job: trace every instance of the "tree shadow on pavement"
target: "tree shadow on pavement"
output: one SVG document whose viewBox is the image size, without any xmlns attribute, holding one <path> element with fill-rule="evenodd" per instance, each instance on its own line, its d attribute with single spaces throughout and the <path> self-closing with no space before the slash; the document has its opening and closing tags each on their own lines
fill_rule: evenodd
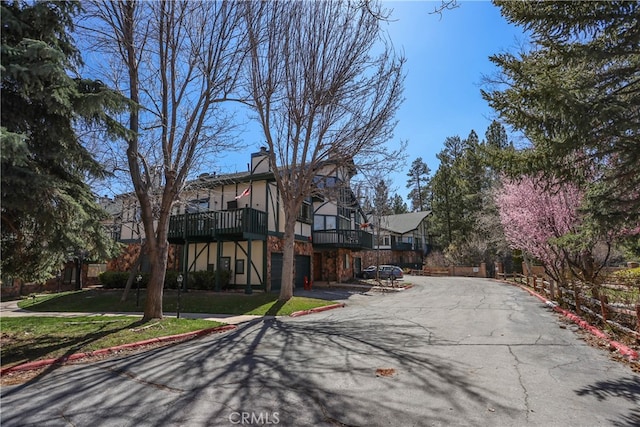
<svg viewBox="0 0 640 427">
<path fill-rule="evenodd" d="M 414 345 L 417 340 L 431 340 L 430 332 L 418 325 L 376 323 L 369 319 L 354 318 L 347 321 L 317 321 L 266 319 L 243 324 L 235 331 L 127 357 L 59 371 L 43 380 L 29 394 L 30 383 L 1 393 L 4 407 L 3 421 L 10 425 L 36 424 L 54 417 L 78 424 L 98 423 L 106 417 L 112 424 L 141 425 L 230 425 L 235 414 L 249 413 L 264 420 L 275 415 L 280 425 L 404 425 L 445 424 L 454 417 L 464 424 L 491 424 L 487 408 L 517 417 L 523 409 L 504 406 L 491 397 L 491 392 L 470 383 L 464 364 L 427 354 L 424 345 Z M 389 378 L 375 377 L 377 368 L 392 368 L 397 374 Z M 47 395 L 47 399 L 33 400 L 35 393 Z M 29 412 L 20 409 L 29 406 Z"/>
<path fill-rule="evenodd" d="M 604 401 L 610 398 L 622 398 L 638 405 L 627 415 L 622 415 L 622 421 L 614 420 L 610 420 L 614 426 L 640 426 L 640 377 L 636 376 L 635 377 L 623 378 L 613 381 L 600 381 L 576 391 L 576 394 L 580 396 L 590 395 L 595 397 L 598 401 Z"/>
</svg>

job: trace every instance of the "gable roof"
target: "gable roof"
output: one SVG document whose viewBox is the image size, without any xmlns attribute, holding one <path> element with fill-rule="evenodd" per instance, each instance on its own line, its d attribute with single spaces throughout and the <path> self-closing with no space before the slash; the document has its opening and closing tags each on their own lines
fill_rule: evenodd
<svg viewBox="0 0 640 427">
<path fill-rule="evenodd" d="M 401 234 L 407 233 L 418 228 L 419 224 L 431 214 L 431 211 L 423 211 L 421 212 L 414 212 L 402 214 L 391 215 L 383 216 L 381 217 L 380 228 Z"/>
</svg>

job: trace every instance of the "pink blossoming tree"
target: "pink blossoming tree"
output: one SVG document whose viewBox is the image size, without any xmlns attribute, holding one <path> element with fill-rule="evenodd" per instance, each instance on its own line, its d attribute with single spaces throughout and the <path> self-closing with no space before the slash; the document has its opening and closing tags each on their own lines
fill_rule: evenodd
<svg viewBox="0 0 640 427">
<path fill-rule="evenodd" d="M 542 263 L 548 275 L 559 282 L 564 282 L 567 272 L 567 252 L 561 243 L 562 238 L 573 231 L 579 223 L 579 216 L 578 209 L 582 199 L 582 195 L 578 188 L 568 184 L 550 191 L 541 178 L 529 177 L 523 177 L 517 180 L 502 179 L 502 187 L 496 194 L 496 202 L 506 239 L 512 248 L 521 250 Z"/>
</svg>

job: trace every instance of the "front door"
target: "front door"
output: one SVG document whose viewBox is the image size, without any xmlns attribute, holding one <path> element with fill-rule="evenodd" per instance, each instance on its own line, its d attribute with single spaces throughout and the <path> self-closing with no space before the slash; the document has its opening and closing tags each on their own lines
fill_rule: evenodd
<svg viewBox="0 0 640 427">
<path fill-rule="evenodd" d="M 355 258 L 354 259 L 354 274 L 358 277 L 362 270 L 362 262 L 361 258 L 357 257 Z"/>
</svg>

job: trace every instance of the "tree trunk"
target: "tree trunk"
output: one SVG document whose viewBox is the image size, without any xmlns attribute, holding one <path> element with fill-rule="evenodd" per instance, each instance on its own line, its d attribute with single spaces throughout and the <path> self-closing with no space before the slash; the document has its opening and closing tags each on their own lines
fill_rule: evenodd
<svg viewBox="0 0 640 427">
<path fill-rule="evenodd" d="M 168 251 L 168 243 L 165 239 L 163 243 L 156 245 L 155 250 L 149 250 L 149 255 L 151 267 L 151 272 L 147 288 L 144 315 L 143 320 L 158 319 L 163 318 L 163 307 L 162 309 L 164 281 L 166 272 Z"/>
<path fill-rule="evenodd" d="M 127 298 L 137 272 L 141 264 L 142 258 L 142 247 L 136 261 L 131 267 L 129 272 L 129 276 L 122 296 L 119 302 L 125 302 Z"/>
<path fill-rule="evenodd" d="M 294 278 L 294 269 L 295 255 L 294 251 L 295 231 L 295 225 L 296 219 L 294 215 L 291 215 L 287 212 L 285 216 L 285 226 L 283 252 L 283 262 L 281 288 L 279 297 L 279 301 L 287 301 L 293 296 Z"/>
</svg>

